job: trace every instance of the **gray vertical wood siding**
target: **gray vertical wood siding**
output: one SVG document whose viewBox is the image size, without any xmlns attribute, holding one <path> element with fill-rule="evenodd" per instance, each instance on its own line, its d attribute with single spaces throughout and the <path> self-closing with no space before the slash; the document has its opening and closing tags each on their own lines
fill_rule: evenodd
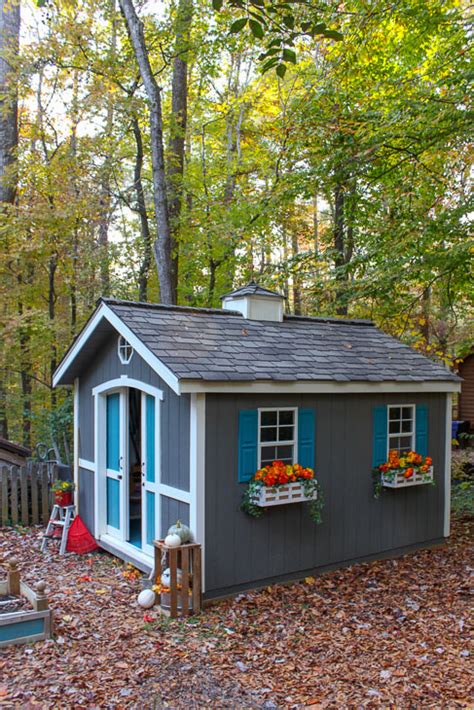
<svg viewBox="0 0 474 710">
<path fill-rule="evenodd" d="M 94 401 L 92 390 L 96 386 L 124 375 L 156 387 L 163 391 L 163 399 L 160 403 L 161 413 L 161 479 L 164 484 L 189 492 L 190 480 L 189 460 L 190 430 L 190 395 L 183 395 L 178 397 L 136 352 L 128 365 L 122 365 L 117 354 L 117 336 L 113 335 L 91 361 L 86 371 L 81 374 L 79 384 L 79 458 L 94 462 Z M 79 488 L 80 514 L 89 530 L 94 533 L 94 474 L 90 471 L 80 468 L 79 473 Z M 189 524 L 189 506 L 169 498 L 162 497 L 162 527 L 166 532 L 169 526 L 179 518 Z"/>
<path fill-rule="evenodd" d="M 94 472 L 81 468 L 79 468 L 79 484 L 78 488 L 79 494 L 79 505 L 80 515 L 84 523 L 90 532 L 94 535 L 94 498 L 95 494 L 94 487 Z"/>
<path fill-rule="evenodd" d="M 165 537 L 170 526 L 174 524 L 179 520 L 184 524 L 189 525 L 190 512 L 188 504 L 165 496 L 161 496 L 161 536 Z"/>
<path fill-rule="evenodd" d="M 311 570 L 370 556 L 383 555 L 393 550 L 442 538 L 444 521 L 445 416 L 446 396 L 441 394 L 405 395 L 246 395 L 208 394 L 206 398 L 206 595 L 213 596 L 264 583 L 269 580 L 300 575 Z M 285 406 L 314 407 L 316 411 L 315 465 L 325 499 L 322 524 L 316 526 L 310 519 L 305 504 L 292 504 L 271 508 L 258 520 L 239 511 L 244 485 L 238 483 L 237 448 L 238 410 L 265 407 Z M 425 485 L 406 490 L 386 490 L 378 500 L 373 498 L 372 476 L 372 407 L 388 404 L 409 403 L 429 405 L 429 452 L 434 461 L 436 486 Z"/>
<path fill-rule="evenodd" d="M 128 365 L 122 365 L 117 354 L 117 338 L 115 334 L 98 353 L 85 372 L 81 374 L 79 386 L 79 457 L 90 461 L 94 461 L 94 405 L 92 389 L 98 385 L 124 375 L 156 387 L 163 391 L 163 399 L 160 404 L 161 410 L 161 466 L 162 482 L 185 491 L 189 491 L 189 446 L 190 424 L 190 395 L 177 396 L 136 352 Z"/>
</svg>

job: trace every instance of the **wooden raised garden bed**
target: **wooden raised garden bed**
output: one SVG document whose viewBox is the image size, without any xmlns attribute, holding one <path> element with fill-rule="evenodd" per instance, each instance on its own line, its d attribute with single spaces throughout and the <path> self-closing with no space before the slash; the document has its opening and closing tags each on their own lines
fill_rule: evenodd
<svg viewBox="0 0 474 710">
<path fill-rule="evenodd" d="M 301 482 L 296 481 L 285 485 L 281 485 L 273 487 L 262 486 L 257 494 L 253 497 L 252 502 L 259 507 L 266 507 L 294 503 L 310 501 L 317 498 L 317 491 L 311 497 L 306 496 Z"/>
<path fill-rule="evenodd" d="M 39 582 L 34 590 L 25 583 L 21 582 L 16 560 L 12 559 L 8 564 L 7 579 L 0 581 L 0 647 L 21 643 L 28 643 L 39 640 L 50 638 L 52 633 L 52 612 L 48 606 L 48 601 L 45 595 L 45 582 Z"/>
<path fill-rule="evenodd" d="M 429 470 L 426 472 L 415 470 L 412 476 L 408 478 L 405 478 L 405 471 L 401 469 L 384 473 L 382 473 L 381 482 L 384 487 L 396 489 L 410 487 L 418 485 L 433 483 L 434 475 L 433 466 L 430 466 Z"/>
</svg>

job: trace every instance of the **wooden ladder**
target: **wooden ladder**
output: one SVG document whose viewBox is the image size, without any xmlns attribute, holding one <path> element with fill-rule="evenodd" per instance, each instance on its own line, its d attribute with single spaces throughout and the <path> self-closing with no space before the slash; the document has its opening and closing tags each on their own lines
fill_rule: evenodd
<svg viewBox="0 0 474 710">
<path fill-rule="evenodd" d="M 64 555 L 66 551 L 66 547 L 69 529 L 75 516 L 75 505 L 63 506 L 55 504 L 52 511 L 46 530 L 42 540 L 41 547 L 42 552 L 46 549 L 48 542 L 52 539 L 59 539 L 59 535 L 55 534 L 55 531 L 62 528 L 61 539 L 59 554 Z"/>
</svg>

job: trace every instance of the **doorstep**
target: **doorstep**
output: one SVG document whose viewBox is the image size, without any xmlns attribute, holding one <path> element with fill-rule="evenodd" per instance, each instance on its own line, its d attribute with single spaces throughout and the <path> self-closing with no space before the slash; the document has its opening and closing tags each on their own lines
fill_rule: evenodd
<svg viewBox="0 0 474 710">
<path fill-rule="evenodd" d="M 100 536 L 97 542 L 101 548 L 115 556 L 135 566 L 135 567 L 148 574 L 152 571 L 154 563 L 153 557 L 140 550 L 132 544 L 118 540 L 110 535 L 105 534 Z"/>
</svg>

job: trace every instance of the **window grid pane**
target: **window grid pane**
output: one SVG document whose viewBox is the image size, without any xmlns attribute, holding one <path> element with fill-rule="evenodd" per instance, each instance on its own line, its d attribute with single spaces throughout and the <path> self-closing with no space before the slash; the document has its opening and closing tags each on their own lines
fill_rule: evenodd
<svg viewBox="0 0 474 710">
<path fill-rule="evenodd" d="M 397 450 L 401 454 L 405 454 L 414 448 L 414 408 L 411 406 L 402 406 L 398 407 L 391 407 L 389 410 L 389 427 L 388 446 L 389 450 Z"/>
<path fill-rule="evenodd" d="M 294 410 L 285 410 L 260 411 L 260 464 L 262 467 L 270 464 L 276 460 L 280 460 L 287 464 L 294 464 L 295 438 L 295 414 Z"/>
</svg>

